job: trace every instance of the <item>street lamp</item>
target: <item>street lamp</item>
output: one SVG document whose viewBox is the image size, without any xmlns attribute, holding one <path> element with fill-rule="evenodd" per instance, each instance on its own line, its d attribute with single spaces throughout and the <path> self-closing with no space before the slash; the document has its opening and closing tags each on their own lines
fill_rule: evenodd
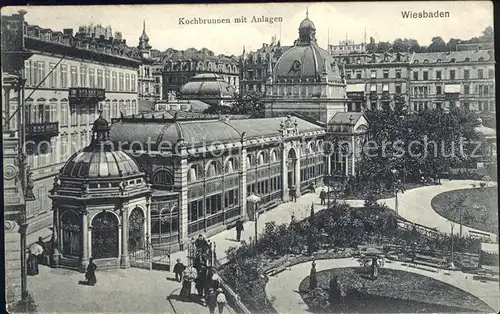
<svg viewBox="0 0 500 314">
<path fill-rule="evenodd" d="M 451 228 L 451 261 L 449 267 L 451 269 L 455 269 L 454 260 L 454 230 L 455 224 L 453 221 L 449 220 L 449 221 Z"/>
<path fill-rule="evenodd" d="M 392 169 L 391 171 L 393 175 L 394 180 L 394 184 L 395 202 L 395 210 L 396 214 L 399 214 L 398 205 L 398 189 L 397 182 L 398 184 L 399 180 L 397 180 L 397 177 L 398 171 L 397 169 Z"/>
<path fill-rule="evenodd" d="M 258 228 L 257 223 L 259 213 L 258 212 L 258 204 L 261 200 L 261 198 L 256 195 L 254 194 L 256 193 L 251 193 L 253 194 L 248 197 L 247 198 L 247 202 L 251 204 L 252 204 L 252 208 L 254 213 L 253 218 L 253 219 L 255 223 L 255 248 L 256 250 L 257 240 L 257 233 L 258 235 L 257 228 Z"/>
</svg>

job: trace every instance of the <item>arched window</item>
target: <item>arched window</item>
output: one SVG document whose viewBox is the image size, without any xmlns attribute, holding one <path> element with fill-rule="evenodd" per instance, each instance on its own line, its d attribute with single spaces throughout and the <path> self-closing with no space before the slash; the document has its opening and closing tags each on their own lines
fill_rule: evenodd
<svg viewBox="0 0 500 314">
<path fill-rule="evenodd" d="M 262 152 L 261 151 L 258 155 L 257 162 L 258 160 L 258 164 L 259 166 L 265 164 L 264 153 Z"/>
<path fill-rule="evenodd" d="M 276 162 L 278 161 L 278 157 L 276 149 L 275 151 L 274 149 L 271 153 L 271 157 L 270 155 L 271 162 Z"/>
<path fill-rule="evenodd" d="M 92 221 L 92 254 L 94 258 L 103 258 L 118 257 L 118 220 L 116 216 L 110 212 L 102 212 L 97 214 Z"/>
<path fill-rule="evenodd" d="M 247 164 L 247 168 L 251 168 L 252 166 L 252 156 L 249 154 L 248 153 L 246 160 Z"/>
<path fill-rule="evenodd" d="M 68 211 L 63 214 L 61 218 L 62 244 L 62 254 L 66 256 L 78 256 L 82 253 L 81 240 L 82 242 L 81 226 L 79 218 L 76 213 L 72 211 Z"/>
<path fill-rule="evenodd" d="M 129 219 L 129 237 L 128 242 L 129 246 L 128 247 L 130 251 L 135 251 L 139 249 L 143 246 L 145 238 L 144 225 L 145 218 L 143 212 L 140 208 L 135 208 L 131 213 Z"/>
<path fill-rule="evenodd" d="M 160 239 L 160 244 L 161 242 L 162 235 L 169 235 L 174 232 L 178 232 L 179 228 L 179 218 L 178 207 L 171 208 L 173 209 L 168 208 L 164 208 L 160 211 L 156 210 L 151 210 L 151 231 L 152 235 L 158 235 Z"/>
<path fill-rule="evenodd" d="M 209 165 L 206 172 L 206 176 L 209 177 L 207 178 L 217 176 L 217 170 L 215 162 L 212 161 Z"/>
<path fill-rule="evenodd" d="M 187 177 L 188 182 L 194 182 L 198 180 L 197 170 L 195 165 L 194 165 L 189 169 L 188 174 L 188 179 Z"/>
<path fill-rule="evenodd" d="M 234 160 L 235 159 L 231 158 L 230 159 L 226 161 L 225 168 L 225 173 L 228 174 L 233 173 L 234 171 Z"/>
<path fill-rule="evenodd" d="M 158 170 L 154 175 L 152 181 L 153 184 L 157 185 L 168 186 L 172 186 L 173 184 L 173 177 L 172 175 L 169 171 L 165 170 Z"/>
</svg>

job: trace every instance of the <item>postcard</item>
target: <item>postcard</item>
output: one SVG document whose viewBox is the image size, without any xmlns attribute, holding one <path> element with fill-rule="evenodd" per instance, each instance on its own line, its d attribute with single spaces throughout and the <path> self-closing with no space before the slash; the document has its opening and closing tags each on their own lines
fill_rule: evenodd
<svg viewBox="0 0 500 314">
<path fill-rule="evenodd" d="M 498 234 L 497 149 L 493 4 L 487 1 L 330 2 L 2 7 L 1 28 L 5 278 L 6 311 L 13 313 L 37 312 L 44 313 L 342 313 L 475 312 L 496 313 L 500 310 Z"/>
</svg>

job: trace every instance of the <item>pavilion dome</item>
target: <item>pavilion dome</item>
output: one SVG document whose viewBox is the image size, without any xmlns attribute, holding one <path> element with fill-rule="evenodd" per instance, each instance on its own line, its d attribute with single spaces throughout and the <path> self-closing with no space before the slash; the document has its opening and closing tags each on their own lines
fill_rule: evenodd
<svg viewBox="0 0 500 314">
<path fill-rule="evenodd" d="M 189 82 L 185 83 L 180 89 L 180 98 L 190 98 L 194 99 L 213 98 L 234 98 L 236 94 L 236 90 L 231 85 L 224 81 L 223 77 L 216 74 L 210 74 L 205 74 L 197 75 L 191 78 Z"/>
<path fill-rule="evenodd" d="M 302 29 L 316 29 L 314 23 L 307 17 L 300 23 L 299 28 L 299 32 Z"/>
<path fill-rule="evenodd" d="M 108 122 L 103 118 L 101 113 L 100 117 L 94 122 L 92 130 L 93 136 L 90 145 L 73 154 L 60 170 L 60 178 L 83 179 L 98 179 L 105 178 L 112 179 L 144 174 L 135 160 L 127 152 L 119 150 L 114 150 L 112 145 L 108 138 L 110 128 Z"/>
</svg>

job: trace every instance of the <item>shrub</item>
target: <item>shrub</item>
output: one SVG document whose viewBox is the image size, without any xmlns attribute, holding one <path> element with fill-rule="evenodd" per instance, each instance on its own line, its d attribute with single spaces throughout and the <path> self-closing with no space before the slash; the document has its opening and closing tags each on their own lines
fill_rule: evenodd
<svg viewBox="0 0 500 314">
<path fill-rule="evenodd" d="M 320 287 L 317 287 L 307 293 L 307 298 L 311 301 L 307 304 L 314 310 L 323 311 L 330 309 L 329 295 L 326 290 Z"/>
<path fill-rule="evenodd" d="M 8 312 L 15 313 L 33 313 L 37 312 L 37 306 L 35 301 L 33 297 L 29 292 L 25 301 L 21 300 L 14 304 L 13 304 L 7 308 Z"/>
</svg>

